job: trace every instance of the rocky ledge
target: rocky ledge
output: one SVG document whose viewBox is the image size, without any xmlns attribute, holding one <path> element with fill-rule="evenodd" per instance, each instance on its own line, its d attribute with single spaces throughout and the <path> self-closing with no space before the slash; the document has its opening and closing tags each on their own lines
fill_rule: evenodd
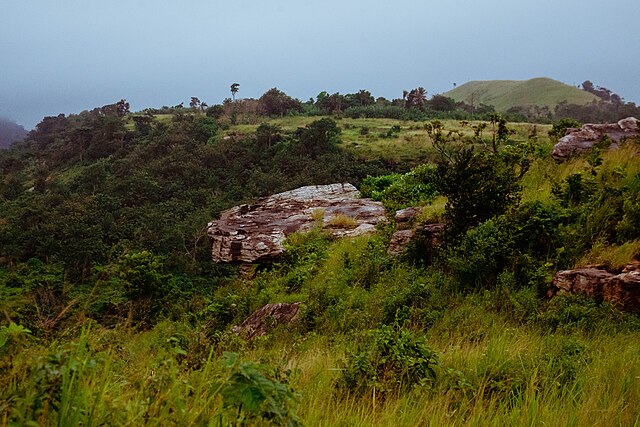
<svg viewBox="0 0 640 427">
<path fill-rule="evenodd" d="M 276 260 L 283 252 L 285 237 L 293 233 L 309 231 L 317 224 L 337 237 L 357 236 L 374 232 L 377 224 L 386 220 L 384 207 L 381 203 L 359 197 L 359 192 L 353 185 L 346 183 L 303 187 L 259 199 L 254 203 L 237 206 L 222 212 L 219 219 L 209 223 L 207 232 L 212 246 L 212 259 L 217 262 L 225 262 L 252 263 Z"/>
<path fill-rule="evenodd" d="M 552 150 L 551 155 L 558 163 L 566 160 L 572 155 L 588 151 L 606 135 L 613 141 L 614 147 L 621 141 L 626 138 L 636 137 L 640 134 L 640 130 L 638 126 L 639 120 L 633 117 L 630 117 L 611 124 L 585 124 L 580 129 L 572 128 L 568 128 L 565 136 L 561 138 Z"/>
<path fill-rule="evenodd" d="M 549 295 L 552 296 L 558 293 L 566 292 L 591 296 L 598 302 L 607 302 L 624 311 L 640 313 L 640 261 L 628 265 L 619 273 L 611 272 L 600 266 L 590 266 L 580 269 L 559 271 L 554 277 Z"/>
</svg>

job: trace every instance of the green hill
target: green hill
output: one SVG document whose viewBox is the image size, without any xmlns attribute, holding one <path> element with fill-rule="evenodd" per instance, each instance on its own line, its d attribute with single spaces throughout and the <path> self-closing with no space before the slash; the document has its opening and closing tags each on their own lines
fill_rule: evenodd
<svg viewBox="0 0 640 427">
<path fill-rule="evenodd" d="M 565 101 L 570 104 L 584 105 L 598 99 L 595 95 L 555 80 L 548 78 L 536 78 L 524 81 L 507 80 L 471 81 L 443 94 L 456 100 L 477 105 L 481 103 L 492 105 L 499 111 L 504 112 L 515 106 L 548 106 L 552 111 L 558 103 Z"/>
</svg>

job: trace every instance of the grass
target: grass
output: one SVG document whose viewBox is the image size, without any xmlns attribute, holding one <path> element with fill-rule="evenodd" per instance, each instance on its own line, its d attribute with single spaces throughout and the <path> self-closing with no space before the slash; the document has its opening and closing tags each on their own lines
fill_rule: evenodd
<svg viewBox="0 0 640 427">
<path fill-rule="evenodd" d="M 451 426 L 538 425 L 636 425 L 640 420 L 640 349 L 638 332 L 619 332 L 549 333 L 533 325 L 514 323 L 506 314 L 488 314 L 473 295 L 459 300 L 428 333 L 428 342 L 438 353 L 437 379 L 433 386 L 383 398 L 374 393 L 358 396 L 339 391 L 336 386 L 348 352 L 354 345 L 354 334 L 300 334 L 290 330 L 256 342 L 242 344 L 243 359 L 263 362 L 287 370 L 289 387 L 299 392 L 297 413 L 304 425 L 412 426 L 417 425 Z M 41 424 L 76 425 L 131 425 L 200 425 L 213 423 L 222 410 L 217 381 L 226 375 L 220 361 L 220 345 L 201 350 L 195 345 L 198 328 L 172 322 L 162 322 L 148 332 L 136 332 L 129 329 L 109 330 L 95 326 L 80 330 L 77 336 L 66 343 L 34 343 L 20 353 L 9 370 L 4 370 L 3 379 L 11 385 L 0 395 L 0 419 L 27 422 L 30 415 Z M 43 383 L 37 372 L 56 372 Z M 178 352 L 173 338 L 184 340 L 182 352 Z M 41 396 L 41 406 L 34 407 L 33 396 Z M 6 400 L 7 392 L 12 394 L 12 400 Z"/>
<path fill-rule="evenodd" d="M 470 103 L 472 99 L 475 105 L 482 103 L 494 106 L 499 112 L 505 112 L 515 106 L 528 106 L 532 105 L 547 106 L 552 112 L 558 103 L 565 101 L 570 104 L 582 105 L 599 99 L 595 95 L 574 87 L 549 78 L 536 78 L 522 81 L 508 80 L 471 81 L 443 94 L 459 102 L 462 101 Z"/>
<path fill-rule="evenodd" d="M 79 312 L 50 336 L 32 336 L 14 326 L 15 339 L 0 342 L 0 425 L 226 425 L 240 422 L 241 407 L 225 407 L 221 388 L 229 382 L 230 372 L 223 362 L 223 351 L 235 351 L 245 363 L 266 365 L 274 372 L 269 378 L 297 392 L 296 416 L 307 426 L 393 426 L 614 425 L 640 425 L 640 319 L 575 297 L 540 298 L 536 288 L 505 288 L 460 292 L 457 283 L 443 273 L 388 259 L 383 235 L 335 241 L 315 234 L 295 236 L 290 240 L 292 259 L 257 271 L 255 279 L 237 277 L 207 291 L 207 313 L 187 312 L 182 319 L 164 320 L 145 331 L 122 325 L 110 329 L 96 324 Z M 435 381 L 430 385 L 412 387 L 406 392 L 381 393 L 375 387 L 360 395 L 336 386 L 351 355 L 368 331 L 382 324 L 400 324 L 425 337 L 438 356 Z M 343 144 L 366 157 L 367 150 L 401 161 L 432 155 L 432 147 L 421 123 L 376 119 L 342 119 Z M 248 313 L 267 302 L 304 302 L 299 322 L 279 327 L 266 336 L 249 342 L 231 333 L 231 328 L 244 314 L 222 329 L 211 326 L 239 301 L 246 303 Z M 551 184 L 589 167 L 583 157 L 558 165 L 547 157 L 538 157 L 524 178 L 523 199 L 551 201 Z M 631 145 L 604 154 L 597 178 L 618 185 L 632 185 L 640 170 L 637 145 Z M 581 262 L 602 262 L 618 268 L 640 252 L 640 242 L 632 241 L 616 246 L 595 244 Z M 420 220 L 436 221 L 442 218 L 446 199 L 440 196 L 423 209 Z M 12 288 L 1 286 L 3 308 L 16 313 L 28 303 L 14 296 Z M 315 118 L 288 117 L 272 121 L 289 131 L 306 124 Z M 515 125 L 515 139 L 524 140 L 533 130 L 532 125 Z M 470 133 L 470 128 L 448 120 L 444 127 Z M 256 125 L 231 126 L 229 132 L 250 132 Z M 378 136 L 400 125 L 400 130 L 392 139 Z M 544 127 L 538 127 L 541 145 L 547 144 Z M 247 425 L 264 425 L 266 420 L 249 419 Z M 312 212 L 315 221 L 323 220 L 323 211 Z"/>
<path fill-rule="evenodd" d="M 424 127 L 425 122 L 404 121 L 392 119 L 346 118 L 338 118 L 337 122 L 341 130 L 341 147 L 354 153 L 357 157 L 367 160 L 383 160 L 390 163 L 412 166 L 428 161 L 434 161 L 438 156 Z M 549 140 L 547 135 L 550 125 L 535 125 L 523 123 L 509 123 L 509 128 L 515 131 L 511 138 L 514 142 L 526 142 L 532 134 L 537 134 L 536 140 L 538 144 L 547 144 Z M 280 126 L 285 132 L 292 132 L 300 127 L 304 127 L 320 117 L 288 116 L 286 117 L 267 120 L 267 123 Z M 446 131 L 460 131 L 464 136 L 471 137 L 474 133 L 473 127 L 481 121 L 471 121 L 462 125 L 460 121 L 444 119 L 443 123 Z M 249 134 L 256 131 L 259 123 L 234 125 L 220 135 L 225 136 L 231 134 Z M 483 137 L 491 138 L 491 125 L 484 130 Z M 387 136 L 394 126 L 399 127 L 399 132 L 392 132 Z M 363 134 L 362 129 L 368 130 Z"/>
<path fill-rule="evenodd" d="M 358 224 L 357 220 L 353 217 L 343 214 L 339 214 L 329 218 L 326 222 L 326 226 L 330 228 L 343 229 L 348 229 L 346 230 L 357 228 Z"/>
</svg>

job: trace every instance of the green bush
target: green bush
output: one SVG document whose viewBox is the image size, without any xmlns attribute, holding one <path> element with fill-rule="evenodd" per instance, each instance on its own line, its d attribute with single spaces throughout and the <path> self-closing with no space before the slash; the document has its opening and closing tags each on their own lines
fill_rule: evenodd
<svg viewBox="0 0 640 427">
<path fill-rule="evenodd" d="M 424 205 L 430 203 L 437 195 L 435 180 L 436 178 L 436 170 L 434 166 L 429 164 L 425 164 L 417 167 L 405 174 L 393 174 L 377 177 L 368 177 L 364 179 L 360 187 L 361 197 L 368 197 L 374 200 L 382 202 L 387 210 L 392 212 L 406 207 Z"/>
<path fill-rule="evenodd" d="M 549 136 L 554 137 L 552 138 L 558 139 L 562 137 L 566 134 L 566 130 L 569 128 L 579 128 L 583 125 L 579 121 L 569 118 L 563 118 L 553 124 L 552 129 L 548 132 Z"/>
<path fill-rule="evenodd" d="M 265 365 L 239 361 L 237 354 L 225 352 L 223 356 L 226 370 L 226 376 L 218 387 L 222 398 L 223 410 L 217 417 L 223 425 L 255 425 L 255 423 L 267 422 L 277 425 L 292 427 L 301 425 L 295 412 L 296 400 L 296 394 L 285 384 L 278 381 L 275 372 Z"/>
<path fill-rule="evenodd" d="M 373 389 L 381 395 L 409 390 L 413 387 L 430 387 L 437 377 L 434 368 L 438 363 L 437 355 L 434 350 L 427 345 L 424 337 L 402 327 L 395 327 L 383 325 L 369 334 L 364 343 L 357 351 L 350 354 L 338 384 L 348 391 L 363 395 Z"/>
<path fill-rule="evenodd" d="M 465 287 L 472 287 L 481 286 L 488 287 L 494 285 L 499 273 L 509 265 L 513 251 L 513 232 L 508 221 L 503 215 L 488 220 L 466 232 L 462 238 L 460 243 L 448 249 L 446 257 L 446 263 L 457 276 Z"/>
</svg>

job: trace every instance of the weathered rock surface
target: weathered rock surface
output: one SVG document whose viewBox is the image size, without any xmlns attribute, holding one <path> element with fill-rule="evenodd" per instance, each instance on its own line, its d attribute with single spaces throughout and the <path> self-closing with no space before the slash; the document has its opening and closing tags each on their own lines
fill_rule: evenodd
<svg viewBox="0 0 640 427">
<path fill-rule="evenodd" d="M 248 263 L 270 261 L 278 258 L 284 251 L 283 243 L 287 235 L 297 232 L 309 231 L 321 220 L 322 228 L 327 230 L 334 236 L 341 237 L 356 236 L 374 232 L 377 224 L 386 220 L 384 207 L 381 203 L 359 197 L 359 191 L 351 184 L 344 183 L 304 187 L 259 199 L 255 203 L 237 206 L 221 213 L 220 219 L 210 222 L 208 226 L 208 236 L 212 245 L 212 259 L 217 262 L 241 262 Z"/>
<path fill-rule="evenodd" d="M 422 208 L 418 207 L 407 207 L 409 208 L 402 209 L 395 212 L 394 218 L 397 223 L 404 223 L 410 221 L 416 217 L 422 212 Z"/>
<path fill-rule="evenodd" d="M 253 313 L 244 320 L 242 324 L 233 328 L 234 333 L 238 335 L 242 335 L 249 339 L 265 335 L 273 328 L 279 325 L 290 323 L 298 318 L 300 302 L 294 303 L 278 303 L 268 304 Z"/>
<path fill-rule="evenodd" d="M 408 229 L 404 230 L 399 230 L 393 233 L 389 245 L 386 252 L 390 255 L 398 255 L 403 253 L 407 248 L 409 244 L 414 237 L 416 233 L 416 229 Z"/>
<path fill-rule="evenodd" d="M 416 228 L 410 229 L 399 230 L 393 233 L 387 251 L 388 255 L 398 255 L 403 253 L 416 235 L 420 235 L 430 247 L 435 247 L 440 242 L 441 236 L 444 229 L 444 224 L 440 223 L 432 223 L 430 224 L 422 224 Z"/>
<path fill-rule="evenodd" d="M 622 139 L 638 136 L 640 133 L 638 126 L 639 120 L 633 117 L 629 117 L 616 123 L 608 124 L 586 124 L 578 129 L 568 129 L 566 135 L 560 139 L 551 152 L 552 157 L 558 162 L 562 162 L 572 155 L 575 154 L 588 151 L 606 135 L 610 137 L 614 143 L 611 147 L 615 147 Z"/>
<path fill-rule="evenodd" d="M 559 292 L 567 292 L 592 296 L 597 302 L 607 302 L 624 311 L 640 313 L 640 271 L 639 266 L 636 262 L 629 265 L 619 274 L 607 271 L 603 268 L 588 267 L 580 269 L 559 271 L 554 277 L 549 295 L 552 296 Z"/>
</svg>

